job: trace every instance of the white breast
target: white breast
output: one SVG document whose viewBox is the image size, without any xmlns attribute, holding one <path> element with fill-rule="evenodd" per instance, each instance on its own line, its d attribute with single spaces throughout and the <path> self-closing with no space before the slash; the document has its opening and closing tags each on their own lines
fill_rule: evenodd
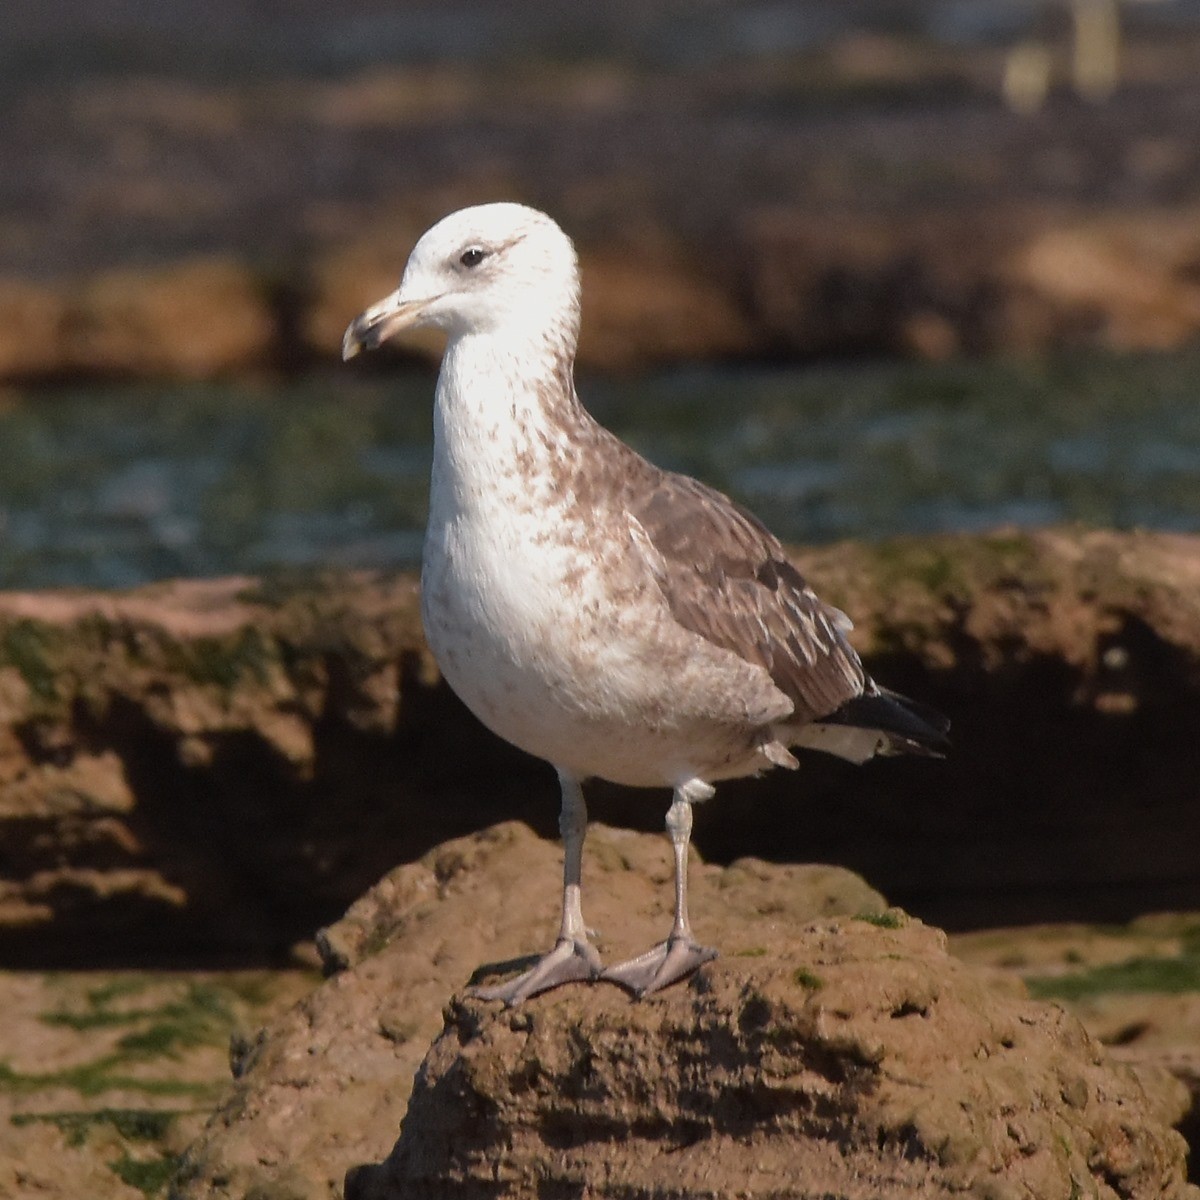
<svg viewBox="0 0 1200 1200">
<path fill-rule="evenodd" d="M 577 505 L 562 468 L 581 449 L 539 396 L 510 375 L 505 358 L 480 340 L 449 347 L 439 380 L 430 512 L 422 569 L 422 613 L 430 646 L 449 684 L 477 717 L 501 737 L 581 776 L 595 775 L 636 785 L 668 784 L 739 757 L 738 774 L 745 766 L 748 731 L 745 708 L 737 712 L 738 687 L 755 668 L 677 629 L 622 511 Z M 718 718 L 715 709 L 727 704 L 734 710 Z M 459 387 L 469 366 L 470 388 Z"/>
<path fill-rule="evenodd" d="M 563 765 L 573 760 L 604 723 L 604 698 L 623 666 L 611 605 L 604 603 L 597 566 L 579 555 L 578 543 L 585 535 L 544 476 L 521 474 L 513 459 L 531 453 L 528 437 L 507 436 L 495 429 L 472 460 L 471 478 L 465 480 L 448 453 L 436 455 L 422 574 L 422 609 L 429 643 L 450 685 L 474 713 L 496 733 L 532 753 Z M 607 679 L 609 687 L 584 686 Z"/>
</svg>

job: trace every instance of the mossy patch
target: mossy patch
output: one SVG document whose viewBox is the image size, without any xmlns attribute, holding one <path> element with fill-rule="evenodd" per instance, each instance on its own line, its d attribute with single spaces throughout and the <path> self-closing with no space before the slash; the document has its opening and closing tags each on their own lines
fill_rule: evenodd
<svg viewBox="0 0 1200 1200">
<path fill-rule="evenodd" d="M 931 542 L 905 539 L 897 539 L 872 547 L 872 557 L 880 580 L 891 588 L 901 581 L 908 580 L 915 582 L 931 593 L 942 594 L 960 591 L 965 588 L 960 559 L 949 546 L 941 546 Z"/>
<path fill-rule="evenodd" d="M 9 1119 L 13 1125 L 19 1127 L 35 1124 L 50 1124 L 61 1130 L 71 1146 L 82 1145 L 90 1131 L 98 1127 L 112 1128 L 125 1139 L 133 1141 L 159 1141 L 165 1136 L 176 1119 L 183 1112 L 193 1113 L 208 1111 L 203 1109 L 174 1110 L 101 1108 L 93 1110 L 70 1110 L 40 1113 L 15 1114 Z"/>
<path fill-rule="evenodd" d="M 277 609 L 282 609 L 299 603 L 307 613 L 316 613 L 321 603 L 331 597 L 335 600 L 344 597 L 345 577 L 341 574 L 316 565 L 273 569 L 266 571 L 254 581 L 235 594 L 240 603 Z"/>
<path fill-rule="evenodd" d="M 160 1143 L 179 1116 L 201 1114 L 208 1110 L 195 1108 L 171 1110 L 102 1108 L 90 1111 L 64 1111 L 13 1115 L 10 1119 L 12 1126 L 21 1127 L 36 1124 L 50 1124 L 62 1131 L 69 1147 L 83 1146 L 91 1133 L 99 1129 L 110 1129 L 127 1143 Z M 178 1166 L 179 1156 L 160 1151 L 156 1157 L 134 1157 L 122 1146 L 120 1157 L 105 1164 L 119 1179 L 150 1197 L 162 1193 Z"/>
<path fill-rule="evenodd" d="M 148 1008 L 119 1009 L 111 1007 L 113 1001 L 129 994 L 110 988 L 93 990 L 88 997 L 91 1007 L 82 1011 L 48 1011 L 39 1015 L 43 1023 L 80 1030 L 129 1025 L 146 1025 L 120 1038 L 117 1050 L 126 1057 L 139 1058 L 173 1055 L 180 1049 L 221 1040 L 235 1019 L 227 996 L 222 989 L 208 983 L 188 983 L 181 999 Z"/>
<path fill-rule="evenodd" d="M 217 1094 L 218 1084 L 147 1078 L 121 1073 L 121 1068 L 128 1066 L 128 1056 L 116 1053 L 73 1067 L 45 1073 L 15 1071 L 9 1064 L 0 1062 L 0 1089 L 21 1092 L 34 1092 L 48 1088 L 61 1087 L 76 1091 L 82 1096 L 95 1096 L 111 1090 L 133 1091 L 148 1095 L 173 1096 L 213 1097 Z"/>
<path fill-rule="evenodd" d="M 809 991 L 819 990 L 825 985 L 821 977 L 806 967 L 798 967 L 792 973 L 793 982 Z"/>
<path fill-rule="evenodd" d="M 1200 992 L 1200 954 L 1194 952 L 1174 957 L 1135 957 L 1122 962 L 1101 964 L 1084 971 L 1060 975 L 1027 977 L 1025 981 L 1031 995 L 1040 998 L 1074 1001 L 1093 996 L 1114 993 L 1177 993 Z"/>
<path fill-rule="evenodd" d="M 125 1154 L 120 1158 L 109 1163 L 109 1168 L 125 1183 L 139 1190 L 147 1197 L 155 1196 L 164 1189 L 175 1172 L 179 1160 L 177 1155 L 164 1155 L 150 1159 L 137 1159 Z"/>
<path fill-rule="evenodd" d="M 871 546 L 868 553 L 883 594 L 908 580 L 932 594 L 942 596 L 968 596 L 982 586 L 1007 577 L 1020 578 L 1032 587 L 1037 581 L 1039 556 L 1033 537 L 1020 533 L 998 533 L 986 536 L 965 538 L 897 538 Z"/>
<path fill-rule="evenodd" d="M 192 683 L 216 687 L 229 693 L 248 679 L 259 686 L 267 684 L 271 670 L 280 660 L 278 649 L 273 640 L 255 627 L 245 627 L 229 638 L 200 637 L 187 642 L 173 643 L 167 648 L 168 665 Z"/>
<path fill-rule="evenodd" d="M 875 913 L 865 912 L 855 914 L 854 919 L 882 928 L 894 930 L 904 927 L 907 923 L 906 915 L 896 910 L 887 910 Z"/>
<path fill-rule="evenodd" d="M 265 984 L 260 980 L 234 980 L 218 983 L 190 980 L 173 997 L 157 1004 L 132 1005 L 129 1000 L 163 983 L 152 975 L 133 975 L 87 990 L 85 1006 L 44 1011 L 39 1018 L 46 1025 L 83 1032 L 127 1028 L 111 1049 L 89 1061 L 52 1072 L 22 1072 L 0 1061 L 0 1089 L 29 1094 L 48 1087 L 66 1087 L 88 1098 L 119 1089 L 155 1096 L 212 1097 L 221 1084 L 147 1076 L 143 1069 L 161 1060 L 178 1061 L 187 1050 L 204 1045 L 223 1046 L 236 1022 L 235 1000 L 242 999 L 254 1005 L 262 1003 Z"/>
<path fill-rule="evenodd" d="M 47 703 L 57 700 L 59 695 L 57 659 L 62 640 L 61 634 L 46 624 L 24 618 L 7 624 L 0 633 L 0 664 L 12 666 L 17 670 L 28 686 L 33 697 Z"/>
<path fill-rule="evenodd" d="M 0 1059 L 0 1088 L 18 1155 L 43 1153 L 47 1143 L 71 1148 L 74 1159 L 109 1179 L 96 1193 L 137 1191 L 148 1198 L 163 1198 L 182 1165 L 177 1151 L 194 1138 L 229 1083 L 224 1047 L 236 1025 L 258 1024 L 273 1010 L 293 1001 L 316 982 L 315 972 L 250 970 L 185 973 L 144 970 L 106 973 L 68 971 L 12 974 L 17 987 L 3 995 L 23 997 L 15 1018 L 31 1022 L 27 1037 L 10 1037 L 12 1058 Z M 47 1060 L 38 1051 L 38 1040 L 54 1054 Z"/>
</svg>

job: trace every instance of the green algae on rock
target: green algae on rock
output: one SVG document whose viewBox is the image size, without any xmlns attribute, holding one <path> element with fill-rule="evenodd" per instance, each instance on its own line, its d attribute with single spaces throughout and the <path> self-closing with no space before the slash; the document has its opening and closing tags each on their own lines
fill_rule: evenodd
<svg viewBox="0 0 1200 1200">
<path fill-rule="evenodd" d="M 0 1196 L 40 1195 L 48 1200 L 74 1200 L 83 1195 L 125 1200 L 161 1195 L 182 1151 L 199 1131 L 228 1074 L 227 1043 L 231 1030 L 254 1026 L 317 982 L 312 974 L 251 972 L 192 973 L 128 972 L 0 973 L 0 1004 L 6 1016 L 0 1034 Z"/>
</svg>

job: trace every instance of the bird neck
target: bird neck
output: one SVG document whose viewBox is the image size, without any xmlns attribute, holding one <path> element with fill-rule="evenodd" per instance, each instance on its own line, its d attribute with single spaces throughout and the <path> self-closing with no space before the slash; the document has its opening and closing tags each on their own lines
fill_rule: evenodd
<svg viewBox="0 0 1200 1200">
<path fill-rule="evenodd" d="M 481 499 L 499 486 L 520 477 L 552 476 L 595 423 L 577 399 L 573 378 L 575 338 L 542 335 L 515 339 L 497 332 L 475 333 L 453 337 L 446 349 L 438 382 L 434 426 L 434 487 L 446 486 L 458 496 L 473 495 Z"/>
<path fill-rule="evenodd" d="M 496 425 L 514 423 L 532 428 L 544 422 L 569 423 L 586 416 L 576 396 L 574 385 L 575 338 L 556 331 L 542 331 L 531 336 L 511 336 L 508 330 L 467 333 L 451 339 L 446 348 L 438 381 L 437 400 L 447 415 L 492 430 Z"/>
</svg>

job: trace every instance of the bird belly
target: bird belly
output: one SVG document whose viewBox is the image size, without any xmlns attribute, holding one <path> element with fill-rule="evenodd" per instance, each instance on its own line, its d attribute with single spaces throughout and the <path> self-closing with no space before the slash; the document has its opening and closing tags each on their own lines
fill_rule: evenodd
<svg viewBox="0 0 1200 1200">
<path fill-rule="evenodd" d="M 661 625 L 669 618 L 651 583 L 620 558 L 620 543 L 607 539 L 608 552 L 579 543 L 587 531 L 573 531 L 553 515 L 509 529 L 502 517 L 490 522 L 430 521 L 422 577 L 422 612 L 429 644 L 449 685 L 478 719 L 504 739 L 581 777 L 595 776 L 635 786 L 669 786 L 684 778 L 737 776 L 763 767 L 754 746 L 758 731 L 737 699 L 738 664 L 730 665 L 730 678 L 713 679 L 713 663 Z"/>
</svg>

